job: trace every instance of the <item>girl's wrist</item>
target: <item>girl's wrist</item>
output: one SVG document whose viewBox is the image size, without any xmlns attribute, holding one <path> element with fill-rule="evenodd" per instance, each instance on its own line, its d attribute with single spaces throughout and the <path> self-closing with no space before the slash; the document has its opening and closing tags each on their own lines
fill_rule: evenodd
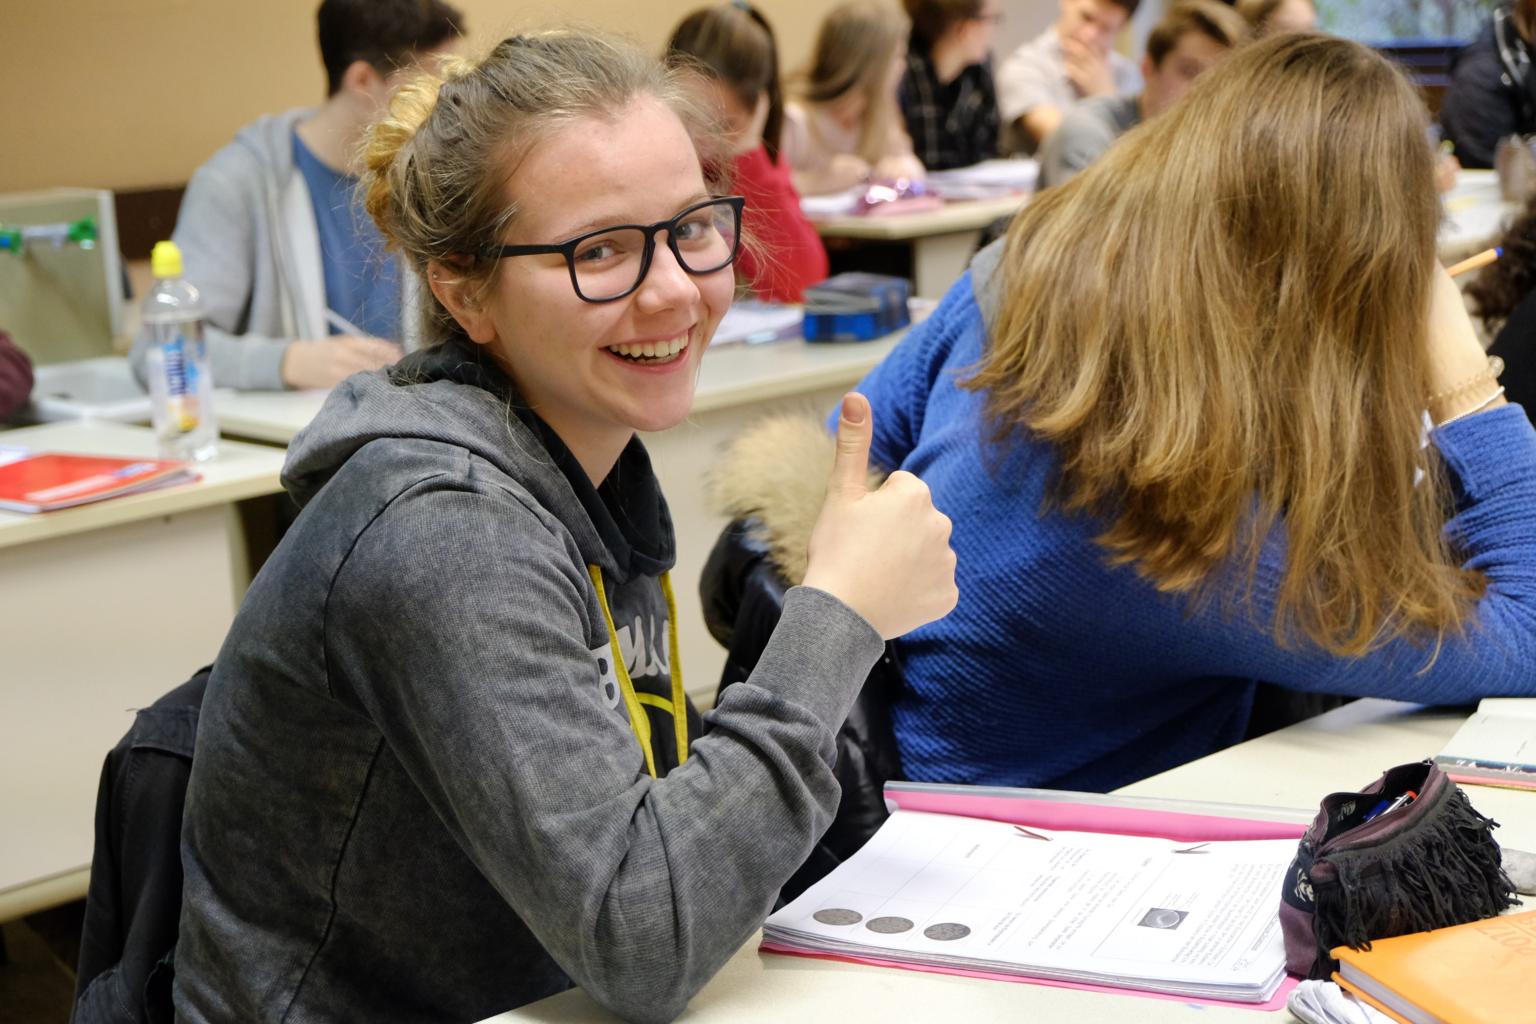
<svg viewBox="0 0 1536 1024">
<path fill-rule="evenodd" d="M 1426 405 L 1434 424 L 1440 425 L 1458 417 L 1503 403 L 1503 390 L 1497 381 L 1504 368 L 1503 360 L 1496 356 L 1486 357 L 1485 365 L 1477 371 L 1453 381 L 1429 395 Z"/>
<path fill-rule="evenodd" d="M 1485 393 L 1465 392 L 1458 396 L 1440 403 L 1432 403 L 1429 408 L 1430 416 L 1436 427 L 1444 426 L 1453 421 L 1493 408 L 1508 404 L 1505 395 L 1505 388 L 1494 383 Z"/>
</svg>

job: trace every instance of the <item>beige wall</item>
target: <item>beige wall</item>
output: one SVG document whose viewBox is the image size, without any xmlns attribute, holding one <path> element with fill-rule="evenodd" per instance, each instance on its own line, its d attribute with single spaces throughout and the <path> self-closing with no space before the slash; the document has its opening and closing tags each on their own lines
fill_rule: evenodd
<svg viewBox="0 0 1536 1024">
<path fill-rule="evenodd" d="M 313 37 L 313 0 L 0 0 L 0 141 L 0 192 L 64 185 L 126 189 L 183 183 L 193 169 L 256 115 L 316 101 L 324 93 L 324 81 Z M 454 0 L 466 14 L 475 40 L 498 38 L 516 27 L 572 19 L 630 34 L 646 47 L 659 48 L 673 24 L 701 0 Z M 761 0 L 778 33 L 785 64 L 794 66 L 808 52 L 818 19 L 831 0 Z M 1010 0 L 999 49 L 1037 33 L 1054 15 L 1057 0 Z"/>
</svg>

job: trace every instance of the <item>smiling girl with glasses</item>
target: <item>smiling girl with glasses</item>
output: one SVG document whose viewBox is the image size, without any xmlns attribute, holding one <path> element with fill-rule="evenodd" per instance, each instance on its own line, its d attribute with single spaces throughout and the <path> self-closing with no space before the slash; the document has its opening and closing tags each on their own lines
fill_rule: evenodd
<svg viewBox="0 0 1536 1024">
<path fill-rule="evenodd" d="M 782 620 L 757 670 L 701 719 L 683 693 L 671 588 L 672 522 L 637 431 L 666 430 L 689 414 L 700 358 L 732 297 L 742 201 L 704 177 L 700 140 L 710 136 L 668 71 L 630 48 L 579 33 L 555 32 L 506 39 L 483 60 L 404 88 L 370 138 L 367 207 L 425 290 L 430 346 L 387 371 L 350 377 L 291 448 L 283 480 L 304 510 L 251 588 L 210 679 L 188 795 L 183 852 L 187 872 L 175 991 L 178 1019 L 475 1020 L 578 984 L 623 1017 L 669 1020 L 757 927 L 838 806 L 831 741 L 885 640 L 943 615 L 956 601 L 947 522 L 910 475 L 867 492 L 868 404 L 852 396 L 804 585 L 788 592 Z"/>
</svg>

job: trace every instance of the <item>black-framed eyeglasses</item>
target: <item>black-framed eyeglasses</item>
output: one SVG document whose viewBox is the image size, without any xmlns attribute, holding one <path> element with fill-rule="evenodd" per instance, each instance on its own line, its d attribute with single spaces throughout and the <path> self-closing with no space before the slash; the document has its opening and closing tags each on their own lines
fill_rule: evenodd
<svg viewBox="0 0 1536 1024">
<path fill-rule="evenodd" d="M 682 268 L 691 275 L 704 275 L 724 269 L 735 261 L 740 247 L 740 224 L 745 201 L 740 195 L 707 200 L 688 207 L 670 219 L 647 225 L 617 225 L 592 231 L 560 243 L 537 245 L 502 245 L 488 252 L 489 258 L 559 254 L 564 256 L 575 292 L 580 299 L 594 303 L 614 301 L 630 295 L 640 287 L 653 260 L 657 231 L 667 231 L 667 244 Z"/>
</svg>

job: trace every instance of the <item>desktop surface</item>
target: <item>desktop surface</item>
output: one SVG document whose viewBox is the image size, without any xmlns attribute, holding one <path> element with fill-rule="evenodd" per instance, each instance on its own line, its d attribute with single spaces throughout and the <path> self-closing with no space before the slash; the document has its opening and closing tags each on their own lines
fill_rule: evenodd
<svg viewBox="0 0 1536 1024">
<path fill-rule="evenodd" d="M 1266 1013 L 1252 1009 L 937 974 L 759 952 L 760 932 L 730 959 L 719 975 L 696 996 L 682 1020 L 688 1022 L 794 1022 L 798 1024 L 847 1024 L 851 1021 L 908 1020 L 1027 1020 L 1101 1024 L 1113 1022 L 1234 1024 L 1289 1019 L 1283 1011 Z M 1326 793 L 1365 785 L 1391 766 L 1436 754 L 1466 716 L 1466 710 L 1428 709 L 1392 701 L 1363 700 L 1147 779 L 1119 791 L 1125 795 L 1248 804 L 1312 811 Z M 1536 850 L 1536 794 L 1482 787 L 1465 787 L 1475 806 L 1504 824 L 1495 837 L 1519 849 Z M 578 989 L 490 1018 L 485 1024 L 608 1022 L 616 1019 Z"/>
</svg>

